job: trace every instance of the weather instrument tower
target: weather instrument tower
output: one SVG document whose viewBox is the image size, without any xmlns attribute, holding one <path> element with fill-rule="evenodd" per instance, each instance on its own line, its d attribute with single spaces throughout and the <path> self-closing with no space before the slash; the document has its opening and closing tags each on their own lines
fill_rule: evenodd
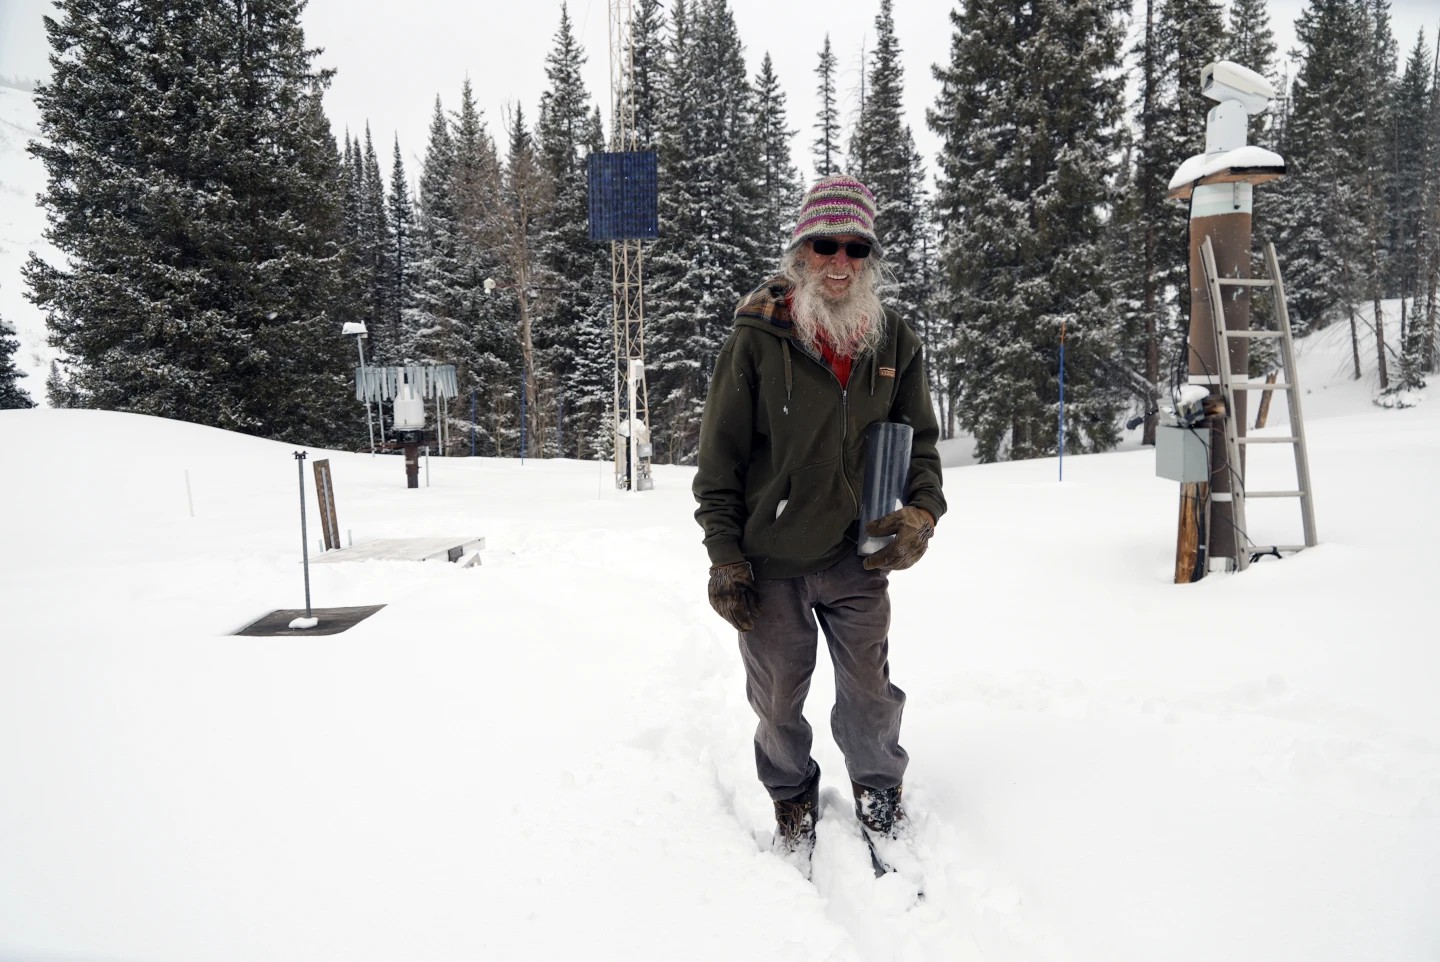
<svg viewBox="0 0 1440 962">
<path fill-rule="evenodd" d="M 1272 246 L 1267 246 L 1267 278 L 1251 277 L 1254 187 L 1283 178 L 1287 169 L 1281 155 L 1247 143 L 1249 118 L 1267 111 L 1275 98 L 1274 86 L 1263 76 L 1239 64 L 1221 60 L 1201 68 L 1201 93 L 1218 103 L 1207 114 L 1205 153 L 1188 158 L 1172 178 L 1167 196 L 1188 203 L 1190 246 L 1189 406 L 1177 395 L 1174 410 L 1178 429 L 1167 433 L 1179 442 L 1181 468 L 1166 475 L 1182 482 L 1175 582 L 1192 582 L 1219 566 L 1227 570 L 1245 570 L 1253 550 L 1277 555 L 1317 543 L 1299 391 L 1283 286 Z M 1257 338 L 1278 338 L 1286 382 L 1273 388 L 1289 390 L 1290 436 L 1247 438 L 1245 392 L 1266 387 L 1248 376 L 1249 342 Z M 1304 546 L 1255 546 L 1246 525 L 1245 501 L 1263 497 L 1292 497 L 1300 499 L 1305 536 Z M 1246 450 L 1252 442 L 1291 444 L 1295 457 L 1297 486 L 1287 491 L 1246 491 Z M 1268 288 L 1278 327 L 1272 330 L 1252 330 L 1250 294 Z M 1193 471 L 1182 464 L 1193 459 Z"/>
<path fill-rule="evenodd" d="M 610 88 L 613 110 L 611 151 L 592 154 L 589 160 L 589 230 L 591 239 L 611 243 L 614 365 L 613 375 L 614 459 L 617 488 L 636 491 L 652 489 L 650 431 L 644 350 L 643 241 L 658 236 L 656 156 L 653 150 L 640 151 L 633 91 L 633 21 L 631 0 L 610 0 Z"/>
</svg>

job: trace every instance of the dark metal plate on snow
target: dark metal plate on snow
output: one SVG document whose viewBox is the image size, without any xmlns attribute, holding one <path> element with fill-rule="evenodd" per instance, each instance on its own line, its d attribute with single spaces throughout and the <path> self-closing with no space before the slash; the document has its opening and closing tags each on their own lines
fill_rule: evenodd
<svg viewBox="0 0 1440 962">
<path fill-rule="evenodd" d="M 352 627 L 382 609 L 385 605 L 326 608 L 312 608 L 310 614 L 319 621 L 314 628 L 290 628 L 290 623 L 296 619 L 306 617 L 306 609 L 289 609 L 275 610 L 233 634 L 240 636 L 265 637 L 291 636 L 296 637 L 338 634 Z"/>
</svg>

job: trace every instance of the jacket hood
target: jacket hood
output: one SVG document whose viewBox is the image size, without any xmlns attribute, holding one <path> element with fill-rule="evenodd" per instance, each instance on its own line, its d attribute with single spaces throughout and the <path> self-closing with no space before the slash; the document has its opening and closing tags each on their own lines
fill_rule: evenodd
<svg viewBox="0 0 1440 962">
<path fill-rule="evenodd" d="M 734 319 L 735 328 L 745 327 L 766 331 L 781 340 L 786 390 L 789 395 L 793 382 L 792 347 L 822 365 L 827 364 L 816 351 L 795 337 L 794 326 L 787 299 L 794 286 L 786 277 L 776 275 L 744 297 L 736 308 Z M 882 322 L 886 328 L 883 339 L 875 355 L 868 356 L 855 370 L 866 370 L 869 394 L 874 395 L 877 366 L 882 364 L 893 370 L 896 363 L 895 356 L 899 318 L 890 309 L 884 308 Z"/>
<path fill-rule="evenodd" d="M 769 331 L 777 336 L 787 339 L 793 339 L 793 324 L 786 299 L 793 287 L 792 283 L 782 276 L 777 275 L 746 295 L 736 308 L 734 319 L 736 326 L 747 326 Z"/>
</svg>

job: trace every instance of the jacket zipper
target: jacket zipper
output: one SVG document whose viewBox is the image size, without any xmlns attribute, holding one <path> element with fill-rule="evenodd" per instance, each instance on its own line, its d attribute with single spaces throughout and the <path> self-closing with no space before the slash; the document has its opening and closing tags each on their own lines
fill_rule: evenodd
<svg viewBox="0 0 1440 962">
<path fill-rule="evenodd" d="M 846 459 L 848 427 L 848 387 L 842 386 L 842 424 L 841 447 L 839 461 L 842 475 L 847 491 L 851 496 L 855 514 L 859 516 L 859 503 L 846 471 Z"/>
<path fill-rule="evenodd" d="M 800 354 L 811 358 L 811 360 L 825 368 L 837 385 L 842 388 L 841 408 L 842 422 L 839 462 L 841 473 L 847 492 L 851 497 L 855 518 L 859 517 L 859 500 L 851 483 L 845 468 L 847 447 L 846 442 L 848 434 L 848 386 L 842 384 L 829 364 L 805 351 Z M 852 379 L 855 372 L 852 368 Z"/>
</svg>

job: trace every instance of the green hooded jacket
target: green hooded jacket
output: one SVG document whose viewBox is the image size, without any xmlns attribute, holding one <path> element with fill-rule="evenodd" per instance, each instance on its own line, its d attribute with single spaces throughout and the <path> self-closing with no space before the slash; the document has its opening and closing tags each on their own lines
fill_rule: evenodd
<svg viewBox="0 0 1440 962">
<path fill-rule="evenodd" d="M 713 565 L 749 561 L 757 578 L 790 578 L 824 570 L 855 550 L 864 468 L 865 430 L 873 422 L 892 421 L 910 424 L 914 430 L 906 503 L 925 509 L 938 520 L 945 511 L 940 460 L 936 448 L 939 433 L 927 385 L 920 340 L 905 322 L 887 308 L 883 341 L 875 353 L 855 360 L 848 387 L 843 387 L 824 359 L 794 339 L 786 299 L 791 284 L 777 277 L 745 297 L 735 312 L 734 326 L 717 359 L 702 418 L 698 467 L 692 490 L 699 505 L 695 515 L 704 532 L 703 540 Z"/>
</svg>

